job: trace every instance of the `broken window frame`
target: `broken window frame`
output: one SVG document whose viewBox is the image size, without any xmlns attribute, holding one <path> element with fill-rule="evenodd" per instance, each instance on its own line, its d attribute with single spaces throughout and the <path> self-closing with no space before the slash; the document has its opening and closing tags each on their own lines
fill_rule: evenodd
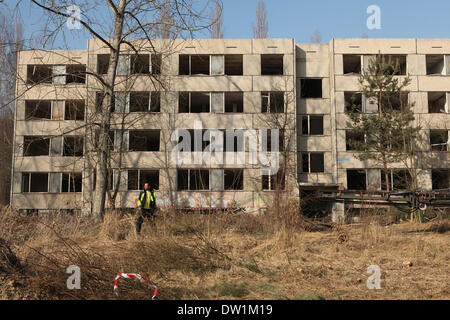
<svg viewBox="0 0 450 320">
<path fill-rule="evenodd" d="M 128 147 L 125 151 L 134 152 L 160 152 L 161 150 L 161 130 L 159 129 L 146 129 L 142 130 L 129 130 L 125 132 L 128 132 Z M 157 133 L 158 135 L 158 140 L 157 142 L 158 146 L 157 150 L 147 150 L 150 149 L 154 149 L 152 148 L 148 148 L 149 144 L 153 146 L 153 143 L 147 141 L 147 135 L 145 138 L 146 142 L 146 146 L 145 150 L 141 150 L 140 148 L 134 148 L 135 144 L 134 145 L 133 139 L 138 139 L 140 138 L 136 138 L 136 133 L 140 133 L 138 132 L 146 132 L 150 134 Z M 156 145 L 156 139 L 154 144 Z"/>
<path fill-rule="evenodd" d="M 52 100 L 40 100 L 30 99 L 24 101 L 25 107 L 25 120 L 28 121 L 33 121 L 52 120 Z M 45 103 L 44 107 L 48 108 L 48 110 L 45 110 L 39 111 L 39 107 L 41 103 Z M 40 114 L 44 114 L 47 116 L 45 117 L 36 117 L 35 115 L 36 113 Z M 37 104 L 33 106 L 31 104 Z M 30 110 L 31 107 L 34 110 Z"/>
<path fill-rule="evenodd" d="M 240 91 L 235 91 L 237 92 L 225 92 L 224 95 L 224 113 L 243 113 L 244 111 L 244 92 Z M 232 104 L 233 106 L 233 111 L 228 111 L 231 109 L 227 108 L 227 99 L 228 101 L 228 106 L 230 105 L 230 101 L 228 100 L 232 100 L 234 101 L 237 96 L 240 102 L 237 104 Z M 233 97 L 230 97 L 235 95 L 236 97 L 231 98 Z M 236 111 L 234 107 L 236 105 Z"/>
<path fill-rule="evenodd" d="M 448 55 L 442 54 L 427 54 L 426 56 L 425 54 L 426 74 L 428 76 L 441 76 L 450 75 L 447 65 L 449 64 Z M 442 65 L 440 73 L 436 73 L 436 62 L 432 63 L 429 60 L 434 58 L 435 59 L 437 58 L 442 59 Z"/>
<path fill-rule="evenodd" d="M 212 92 L 194 91 L 195 92 L 189 91 L 190 92 L 184 91 L 180 91 L 178 97 L 179 95 L 178 108 L 178 113 L 211 113 L 211 98 Z M 199 112 L 192 112 L 192 94 L 208 94 L 209 96 L 209 111 Z M 188 107 L 187 111 L 181 111 L 181 100 L 183 95 L 185 99 L 187 94 L 187 97 Z"/>
<path fill-rule="evenodd" d="M 72 172 L 68 173 L 65 172 L 61 173 L 61 193 L 65 194 L 70 193 L 82 193 L 83 187 L 83 180 L 82 173 L 80 172 Z M 64 181 L 66 177 L 68 181 L 67 185 L 67 189 L 64 188 Z M 79 187 L 78 191 L 77 189 L 78 185 Z"/>
<path fill-rule="evenodd" d="M 284 113 L 285 111 L 286 106 L 285 105 L 286 93 L 282 91 L 262 91 L 261 94 L 261 113 Z M 280 101 L 282 100 L 282 109 L 276 104 L 274 105 L 273 101 L 277 102 L 278 100 Z"/>
<path fill-rule="evenodd" d="M 446 168 L 439 168 L 437 169 L 432 169 L 431 177 L 432 179 L 432 190 L 441 190 L 450 188 L 450 169 Z M 447 180 L 446 182 L 444 181 Z"/>
<path fill-rule="evenodd" d="M 71 100 L 66 100 L 64 104 L 64 118 L 62 118 L 66 121 L 84 121 L 85 119 L 86 101 L 82 99 L 69 99 Z M 83 105 L 82 108 L 82 117 L 80 117 L 81 112 L 77 113 L 81 110 L 76 109 L 73 113 L 71 107 L 75 107 L 70 103 L 80 103 L 81 106 L 81 101 Z M 73 119 L 72 115 L 76 115 Z"/>
<path fill-rule="evenodd" d="M 367 180 L 368 178 L 367 170 L 365 169 L 359 169 L 355 168 L 349 169 L 351 168 L 347 169 L 346 170 L 347 188 L 347 190 L 359 191 L 363 191 L 367 190 L 368 182 Z M 352 171 L 356 171 L 359 173 L 363 172 L 364 174 L 365 179 L 364 184 L 365 188 L 361 189 L 355 188 L 350 188 L 349 185 L 348 173 Z"/>
<path fill-rule="evenodd" d="M 49 174 L 44 172 L 22 172 L 21 187 L 21 193 L 48 193 L 49 187 Z M 31 188 L 32 190 L 33 178 L 32 180 L 33 175 L 38 176 L 38 177 L 34 178 L 40 182 L 45 175 L 47 176 L 47 180 L 46 189 L 45 191 L 32 191 Z M 24 183 L 26 179 L 28 185 L 26 189 Z M 26 175 L 28 177 L 25 179 Z"/>
<path fill-rule="evenodd" d="M 177 190 L 180 191 L 210 191 L 210 187 L 211 185 L 210 180 L 209 182 L 211 176 L 210 171 L 209 169 L 177 169 Z M 206 189 L 193 188 L 192 176 L 193 176 L 192 172 L 199 172 L 200 176 L 203 172 L 208 174 L 208 185 Z M 180 181 L 180 174 L 182 173 L 186 173 L 187 171 L 187 189 L 181 188 L 179 183 Z"/>
<path fill-rule="evenodd" d="M 409 190 L 408 183 L 410 187 L 411 185 L 411 177 L 407 169 L 388 169 L 390 191 L 402 191 Z M 386 176 L 384 169 L 380 169 L 380 189 L 385 191 L 387 190 L 385 178 Z M 400 184 L 399 181 L 399 176 L 401 175 L 405 175 L 405 179 Z M 404 188 L 401 188 L 397 187 L 401 184 L 404 184 Z"/>
<path fill-rule="evenodd" d="M 306 174 L 317 173 L 324 173 L 325 171 L 325 163 L 324 152 L 303 152 L 302 155 L 302 173 L 308 173 Z M 312 155 L 316 156 L 321 156 L 321 169 L 313 169 L 314 166 L 310 165 L 313 163 L 316 164 L 317 162 L 316 161 L 312 161 L 311 158 Z"/>
<path fill-rule="evenodd" d="M 43 64 L 30 64 L 28 65 L 27 66 L 27 84 L 35 85 L 42 84 L 52 84 L 53 82 L 53 65 Z M 37 75 L 36 78 L 33 77 L 37 71 L 39 76 L 40 73 L 44 74 L 39 77 Z M 43 69 L 40 72 L 39 69 Z"/>
<path fill-rule="evenodd" d="M 301 131 L 303 136 L 323 136 L 324 134 L 324 115 L 312 114 L 314 115 L 302 115 L 301 121 L 302 125 L 302 131 Z M 310 130 L 316 126 L 312 126 L 312 121 L 310 120 L 314 118 L 320 118 L 321 120 L 321 128 L 320 133 L 311 132 L 314 130 Z M 306 126 L 306 131 L 305 129 Z"/>
<path fill-rule="evenodd" d="M 157 183 L 154 183 L 150 181 L 145 181 L 150 183 L 150 187 L 154 189 L 155 190 L 159 190 L 160 186 L 159 179 L 160 181 L 160 174 L 159 169 L 128 169 L 127 172 L 127 191 L 140 191 L 144 189 L 144 184 L 145 182 L 143 180 L 142 173 L 148 172 L 157 173 L 158 177 L 158 179 Z M 137 181 L 135 181 L 137 186 L 137 189 L 130 188 L 130 172 L 135 172 L 137 173 L 136 177 Z"/>
<path fill-rule="evenodd" d="M 361 92 L 346 91 L 345 93 L 344 91 L 344 108 L 345 112 L 365 113 L 366 108 L 365 107 L 366 102 L 365 95 Z M 357 105 L 355 102 L 360 100 L 361 101 L 361 105 Z M 359 98 L 354 98 L 357 96 Z M 361 107 L 359 109 L 358 106 L 359 106 Z"/>
<path fill-rule="evenodd" d="M 430 139 L 430 150 L 433 152 L 446 152 L 450 151 L 450 135 L 449 130 L 443 129 L 430 129 L 429 135 Z M 443 134 L 442 142 L 438 143 L 433 143 L 432 138 L 433 140 L 433 134 L 436 136 Z M 445 140 L 445 135 L 447 139 L 447 141 L 445 141 Z"/>
<path fill-rule="evenodd" d="M 63 151 L 62 156 L 65 157 L 83 157 L 84 153 L 84 137 L 82 136 L 63 136 Z M 69 142 L 70 140 L 70 144 L 69 146 Z M 73 141 L 73 146 L 72 144 Z"/>
<path fill-rule="evenodd" d="M 223 190 L 226 191 L 243 191 L 244 189 L 244 169 L 239 168 L 237 169 L 224 169 L 223 172 Z M 233 177 L 233 182 L 230 184 L 227 183 L 227 175 L 232 175 Z M 237 173 L 238 177 L 236 179 L 236 175 Z M 238 183 L 235 182 L 238 181 Z"/>
<path fill-rule="evenodd" d="M 428 113 L 431 114 L 436 114 L 449 113 L 450 111 L 450 106 L 449 108 L 450 102 L 450 92 L 440 91 L 433 91 L 427 93 L 428 105 Z M 432 102 L 430 95 L 432 95 L 433 94 L 440 94 L 444 96 L 445 100 L 444 107 L 443 109 L 439 109 L 439 111 L 436 111 L 436 101 L 438 101 L 442 99 L 442 97 L 435 99 Z"/>
<path fill-rule="evenodd" d="M 179 54 L 179 66 L 178 75 L 183 76 L 222 76 L 226 75 L 233 76 L 238 76 L 243 75 L 243 55 L 239 54 L 200 54 L 196 55 L 192 54 Z M 192 73 L 193 66 L 192 61 L 193 56 L 195 58 L 204 58 L 208 57 L 209 61 L 209 73 Z M 233 67 L 231 72 L 226 72 L 232 67 L 227 67 L 228 63 L 227 62 L 230 58 L 235 56 L 239 56 L 240 66 L 236 72 Z M 219 68 L 214 68 L 214 59 L 220 62 Z"/>
<path fill-rule="evenodd" d="M 23 157 L 32 157 L 49 156 L 50 154 L 50 143 L 51 139 L 49 137 L 43 136 L 24 136 L 23 139 L 24 139 L 23 146 Z M 35 155 L 29 154 L 29 148 L 31 144 L 36 141 L 45 143 L 45 141 L 49 141 L 47 143 L 47 154 L 41 154 Z M 35 141 L 31 141 L 27 146 L 27 139 L 31 140 L 35 140 Z"/>
<path fill-rule="evenodd" d="M 272 175 L 262 175 L 262 190 L 265 191 L 285 191 L 286 189 L 286 176 L 280 168 L 276 174 Z M 278 186 L 282 186 L 279 189 Z"/>
<path fill-rule="evenodd" d="M 362 55 L 354 54 L 343 54 L 343 63 L 342 68 L 343 66 L 342 74 L 345 75 L 351 76 L 352 75 L 359 75 L 362 73 L 363 67 L 363 57 Z M 351 57 L 358 57 L 360 61 L 359 62 L 359 70 L 358 72 L 354 72 L 354 70 L 350 72 L 346 72 L 346 57 L 350 58 Z M 352 68 L 347 68 L 347 70 L 350 69 L 354 69 Z"/>
</svg>

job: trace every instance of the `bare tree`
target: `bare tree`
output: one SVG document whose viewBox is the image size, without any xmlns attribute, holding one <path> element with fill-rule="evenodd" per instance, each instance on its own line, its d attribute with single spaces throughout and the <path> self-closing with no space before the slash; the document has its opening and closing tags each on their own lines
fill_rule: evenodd
<svg viewBox="0 0 450 320">
<path fill-rule="evenodd" d="M 210 13 L 211 23 L 212 23 L 210 31 L 210 35 L 212 39 L 223 39 L 224 35 L 224 28 L 223 9 L 223 5 L 220 0 L 215 0 L 215 5 L 211 8 Z"/>
<path fill-rule="evenodd" d="M 121 0 L 116 1 L 108 0 L 89 1 L 83 0 L 32 0 L 30 1 L 45 12 L 49 20 L 46 32 L 49 41 L 64 33 L 66 24 L 68 19 L 75 19 L 67 11 L 68 6 L 73 5 L 80 9 L 81 15 L 75 20 L 89 35 L 103 44 L 110 52 L 106 75 L 99 74 L 96 70 L 87 69 L 85 73 L 102 86 L 104 96 L 95 116 L 95 120 L 85 125 L 95 128 L 95 149 L 92 154 L 96 156 L 96 174 L 92 213 L 97 220 L 103 219 L 108 188 L 111 182 L 110 173 L 110 139 L 111 127 L 116 124 L 113 121 L 113 112 L 117 103 L 115 93 L 118 79 L 117 75 L 123 50 L 136 53 L 145 48 L 158 55 L 152 41 L 152 37 L 156 32 L 158 26 L 170 26 L 175 34 L 181 37 L 188 37 L 193 38 L 196 32 L 210 27 L 208 17 L 204 16 L 205 9 L 209 7 L 209 1 L 201 7 L 191 0 L 171 0 L 157 1 L 137 0 L 133 1 Z M 105 12 L 103 21 L 98 14 L 99 8 L 103 8 Z M 148 74 L 154 83 L 158 83 L 160 79 L 156 76 Z M 135 38 L 145 39 L 137 46 Z M 168 19 L 158 19 L 158 17 L 170 17 L 170 23 Z M 119 138 L 119 144 L 122 145 L 122 138 Z M 165 31 L 161 33 L 159 29 L 162 37 Z"/>
<path fill-rule="evenodd" d="M 322 37 L 319 29 L 317 28 L 316 28 L 313 35 L 310 38 L 310 42 L 313 43 L 319 44 L 322 43 Z"/>
<path fill-rule="evenodd" d="M 269 26 L 268 21 L 265 2 L 264 0 L 259 0 L 257 5 L 256 12 L 256 22 L 252 22 L 253 38 L 259 39 L 263 39 L 268 37 Z"/>
</svg>

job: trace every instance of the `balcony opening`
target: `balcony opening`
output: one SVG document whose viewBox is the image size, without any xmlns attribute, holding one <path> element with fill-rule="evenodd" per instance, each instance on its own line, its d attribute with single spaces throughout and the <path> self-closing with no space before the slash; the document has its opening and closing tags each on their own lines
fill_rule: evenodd
<svg viewBox="0 0 450 320">
<path fill-rule="evenodd" d="M 34 120 L 51 119 L 51 106 L 52 102 L 49 100 L 26 100 L 25 103 L 25 120 Z"/>
<path fill-rule="evenodd" d="M 149 183 L 150 187 L 155 190 L 159 190 L 159 170 L 128 170 L 128 186 L 127 190 L 131 191 L 144 190 L 144 183 Z"/>
<path fill-rule="evenodd" d="M 149 54 L 139 54 L 135 55 L 131 55 L 130 58 L 130 65 L 131 63 L 130 69 L 130 73 L 133 74 L 149 74 L 150 72 L 150 58 Z"/>
<path fill-rule="evenodd" d="M 428 112 L 431 113 L 446 113 L 447 97 L 447 93 L 445 92 L 428 92 Z"/>
<path fill-rule="evenodd" d="M 224 172 L 224 189 L 227 190 L 243 190 L 243 169 L 225 169 Z"/>
<path fill-rule="evenodd" d="M 243 97 L 243 92 L 225 92 L 225 112 L 228 113 L 243 113 L 243 104 L 244 106 Z"/>
<path fill-rule="evenodd" d="M 323 135 L 323 116 L 319 115 L 308 115 L 306 116 L 302 116 L 302 134 L 305 135 Z"/>
<path fill-rule="evenodd" d="M 302 172 L 305 173 L 323 173 L 324 171 L 324 153 L 302 153 Z"/>
<path fill-rule="evenodd" d="M 83 100 L 67 100 L 65 103 L 65 120 L 75 120 L 80 121 L 84 120 L 85 112 L 85 101 Z"/>
<path fill-rule="evenodd" d="M 364 151 L 365 147 L 365 135 L 359 132 L 356 132 L 351 130 L 347 130 L 345 131 L 346 137 L 346 151 Z"/>
<path fill-rule="evenodd" d="M 322 98 L 322 79 L 301 79 L 301 98 Z"/>
<path fill-rule="evenodd" d="M 46 65 L 28 65 L 27 68 L 27 84 L 38 84 L 45 83 L 50 84 L 54 81 L 52 79 L 53 71 L 52 66 Z"/>
<path fill-rule="evenodd" d="M 79 136 L 64 136 L 64 141 L 63 156 L 70 157 L 83 157 L 84 141 L 83 137 Z"/>
<path fill-rule="evenodd" d="M 41 137 L 29 136 L 25 136 L 24 139 L 24 148 L 23 152 L 24 156 L 49 156 L 50 139 Z"/>
<path fill-rule="evenodd" d="M 262 189 L 268 191 L 281 190 L 285 190 L 286 185 L 285 182 L 285 176 L 284 172 L 280 169 L 276 174 L 272 175 L 263 175 L 262 178 Z"/>
<path fill-rule="evenodd" d="M 426 74 L 429 75 L 445 75 L 446 71 L 444 59 L 444 55 L 426 55 Z"/>
<path fill-rule="evenodd" d="M 238 76 L 243 75 L 243 55 L 225 55 L 225 74 L 227 75 L 234 76 Z"/>
<path fill-rule="evenodd" d="M 343 73 L 344 75 L 351 74 L 361 74 L 361 69 L 362 71 L 361 64 L 361 56 L 359 55 L 352 55 L 344 54 L 343 57 Z"/>
<path fill-rule="evenodd" d="M 199 169 L 179 169 L 177 173 L 177 187 L 178 191 L 196 191 L 209 190 L 209 170 Z"/>
<path fill-rule="evenodd" d="M 160 152 L 160 130 L 129 130 L 129 151 L 139 151 Z"/>
<path fill-rule="evenodd" d="M 264 113 L 282 113 L 285 111 L 284 98 L 284 92 L 261 92 L 261 112 Z"/>
<path fill-rule="evenodd" d="M 363 97 L 362 93 L 354 92 L 346 92 L 344 93 L 345 105 L 345 112 L 358 113 L 364 112 L 363 111 Z"/>
<path fill-rule="evenodd" d="M 283 75 L 283 67 L 284 69 L 283 60 L 283 55 L 281 54 L 262 54 L 261 57 L 261 75 Z"/>
<path fill-rule="evenodd" d="M 66 83 L 69 84 L 73 83 L 84 84 L 86 80 L 86 66 L 84 65 L 79 64 L 76 64 L 72 65 L 67 65 L 66 68 L 66 72 L 67 74 L 66 79 Z"/>
<path fill-rule="evenodd" d="M 109 66 L 110 55 L 108 54 L 100 54 L 98 55 L 97 56 L 97 73 L 101 75 L 103 75 L 107 74 Z"/>
<path fill-rule="evenodd" d="M 62 176 L 62 193 L 74 193 L 74 192 L 78 193 L 82 192 L 82 173 L 63 173 Z"/>
<path fill-rule="evenodd" d="M 366 184 L 366 171 L 364 170 L 352 169 L 347 169 L 347 189 L 349 190 L 353 190 L 358 191 L 367 189 Z"/>
<path fill-rule="evenodd" d="M 448 140 L 449 142 L 448 134 L 448 130 L 430 130 L 430 140 L 431 150 L 434 151 L 448 151 Z"/>
<path fill-rule="evenodd" d="M 25 193 L 44 192 L 48 192 L 48 173 L 22 173 L 22 192 Z"/>
<path fill-rule="evenodd" d="M 450 170 L 446 169 L 436 169 L 432 170 L 432 189 L 435 190 L 446 189 L 450 188 Z"/>
</svg>

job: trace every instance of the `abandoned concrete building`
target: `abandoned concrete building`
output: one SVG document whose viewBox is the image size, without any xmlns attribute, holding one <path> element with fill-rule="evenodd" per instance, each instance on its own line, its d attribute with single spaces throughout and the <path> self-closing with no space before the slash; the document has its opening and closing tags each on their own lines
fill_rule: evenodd
<svg viewBox="0 0 450 320">
<path fill-rule="evenodd" d="M 119 59 L 114 111 L 112 117 L 110 144 L 111 155 L 109 193 L 116 194 L 116 207 L 131 208 L 145 180 L 155 188 L 159 204 L 192 207 L 239 207 L 251 211 L 266 207 L 277 190 L 283 190 L 294 195 L 319 189 L 382 190 L 384 176 L 380 167 L 358 160 L 347 141 L 352 134 L 346 127 L 347 117 L 344 110 L 356 99 L 364 113 L 371 107 L 360 92 L 359 76 L 373 56 L 378 53 L 395 57 L 400 64 L 400 78 L 408 76 L 412 79 L 406 99 L 414 103 L 415 123 L 421 126 L 418 182 L 423 190 L 450 188 L 450 39 L 333 39 L 327 44 L 296 44 L 295 39 L 202 39 L 172 41 L 170 45 L 158 39 L 151 45 L 138 39 L 139 54 L 125 48 Z M 110 50 L 97 40 L 88 40 L 87 50 L 65 51 L 21 51 L 19 55 L 11 199 L 12 207 L 24 210 L 90 210 L 95 186 L 96 120 L 104 95 L 102 87 L 94 73 L 101 75 L 107 73 Z M 247 161 L 250 156 L 244 137 L 247 133 L 267 137 L 266 151 L 271 152 L 270 132 L 263 129 L 279 129 L 280 169 L 274 174 L 262 174 L 261 168 L 267 165 L 259 162 L 235 161 L 241 151 Z M 197 163 L 194 158 L 211 143 L 210 129 L 222 131 L 236 130 L 230 141 L 222 136 L 225 146 L 230 143 L 235 147 L 224 153 L 228 161 Z M 179 164 L 172 155 L 180 137 L 172 138 L 175 131 L 181 129 L 200 137 L 200 150 L 192 138 L 189 160 Z M 404 165 L 391 163 L 390 181 L 395 191 L 406 187 L 403 177 Z"/>
</svg>

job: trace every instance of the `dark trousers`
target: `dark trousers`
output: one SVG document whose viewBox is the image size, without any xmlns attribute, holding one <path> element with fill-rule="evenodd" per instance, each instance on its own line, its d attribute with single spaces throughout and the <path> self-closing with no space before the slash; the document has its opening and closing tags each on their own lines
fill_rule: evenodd
<svg viewBox="0 0 450 320">
<path fill-rule="evenodd" d="M 144 218 L 148 220 L 154 225 L 154 218 L 155 209 L 153 208 L 149 209 L 145 209 L 141 208 L 143 209 L 137 209 L 137 216 L 135 224 L 136 228 L 136 232 L 139 234 L 141 230 L 142 223 L 144 222 Z"/>
</svg>

